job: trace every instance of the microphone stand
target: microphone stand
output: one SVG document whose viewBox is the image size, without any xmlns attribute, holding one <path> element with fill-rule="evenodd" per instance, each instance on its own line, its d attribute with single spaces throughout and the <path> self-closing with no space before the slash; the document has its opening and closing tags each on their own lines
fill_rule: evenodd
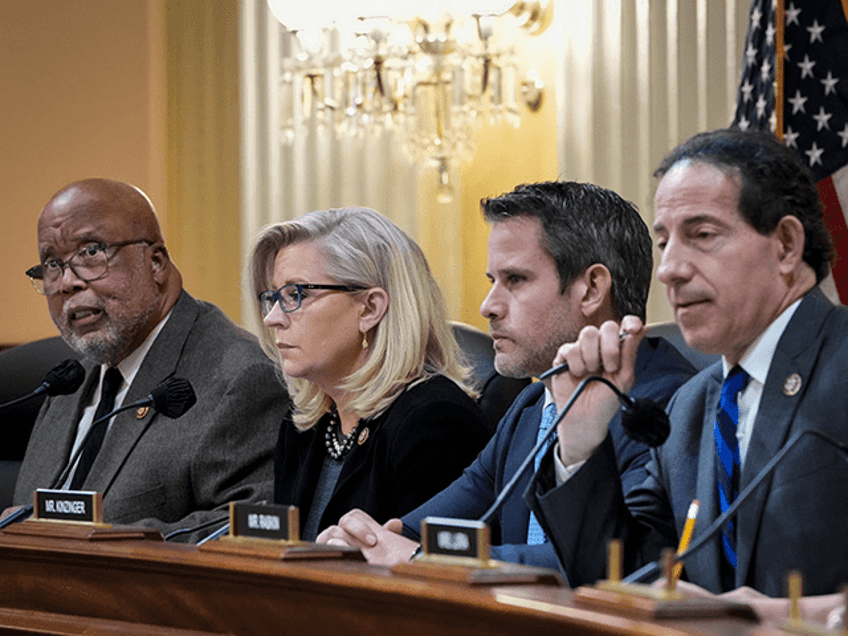
<svg viewBox="0 0 848 636">
<path fill-rule="evenodd" d="M 590 381 L 600 381 L 611 387 L 618 397 L 619 391 L 613 384 L 604 378 L 597 376 L 591 376 L 584 379 L 575 390 L 562 410 L 558 414 L 555 420 L 542 437 L 524 459 L 509 481 L 500 492 L 491 506 L 478 520 L 483 523 L 490 524 L 492 518 L 503 503 L 506 497 L 510 495 L 515 488 L 517 483 L 538 453 L 548 442 L 556 432 L 558 426 Z"/>
<path fill-rule="evenodd" d="M 170 378 L 157 387 L 147 397 L 127 405 L 123 405 L 93 422 L 76 450 L 71 457 L 63 471 L 49 488 L 54 490 L 66 481 L 84 448 L 90 434 L 96 426 L 127 410 L 144 406 L 152 406 L 157 412 L 161 412 L 171 419 L 179 417 L 194 404 L 196 399 L 193 390 L 187 380 Z M 32 512 L 35 507 L 31 504 L 27 504 L 0 520 L 0 530 L 20 520 L 27 518 Z M 177 399 L 177 411 L 172 411 L 169 400 Z M 168 390 L 169 386 L 173 388 L 177 386 L 176 393 L 172 396 Z"/>
<path fill-rule="evenodd" d="M 141 402 L 148 402 L 150 399 L 145 399 L 129 405 L 122 406 L 95 421 L 91 424 L 82 441 L 67 463 L 65 468 L 58 478 L 54 480 L 49 489 L 55 489 L 65 482 L 84 448 L 89 436 L 94 428 L 99 424 L 110 419 L 120 412 L 142 405 Z M 18 521 L 28 518 L 32 513 L 34 508 L 33 504 L 28 504 L 19 508 L 9 515 L 0 521 L 0 530 Z"/>
<path fill-rule="evenodd" d="M 796 433 L 772 458 L 742 492 L 737 497 L 725 513 L 716 518 L 703 535 L 693 542 L 687 550 L 673 557 L 676 562 L 684 562 L 687 557 L 699 549 L 719 531 L 736 512 L 739 508 L 762 483 L 776 466 L 804 435 L 812 434 L 835 446 L 842 454 L 844 459 L 848 460 L 848 447 L 819 429 L 805 429 Z M 623 583 L 640 583 L 661 571 L 661 561 L 653 561 L 635 571 L 623 579 Z"/>
</svg>

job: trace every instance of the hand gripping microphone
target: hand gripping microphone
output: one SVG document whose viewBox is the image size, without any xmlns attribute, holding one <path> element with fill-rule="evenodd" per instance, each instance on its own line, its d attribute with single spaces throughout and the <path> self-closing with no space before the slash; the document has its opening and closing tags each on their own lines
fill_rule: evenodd
<svg viewBox="0 0 848 636">
<path fill-rule="evenodd" d="M 499 494 L 490 508 L 478 520 L 488 524 L 507 496 L 513 491 L 517 483 L 540 450 L 544 447 L 556 431 L 559 423 L 571 408 L 576 400 L 588 384 L 593 381 L 599 381 L 607 385 L 617 396 L 621 404 L 621 421 L 626 434 L 635 441 L 654 447 L 661 445 L 669 437 L 670 425 L 668 417 L 664 410 L 652 400 L 645 398 L 633 398 L 623 393 L 613 384 L 604 378 L 597 376 L 590 376 L 581 382 L 544 436 L 537 443 Z M 541 374 L 540 380 L 567 370 L 568 366 L 564 363 Z"/>
<path fill-rule="evenodd" d="M 68 359 L 57 365 L 46 374 L 41 385 L 32 392 L 4 404 L 0 405 L 0 409 L 12 406 L 43 394 L 50 396 L 67 395 L 74 393 L 83 383 L 85 376 L 85 370 L 79 361 L 74 359 Z"/>
<path fill-rule="evenodd" d="M 674 556 L 675 562 L 685 562 L 687 557 L 698 550 L 717 534 L 721 529 L 735 514 L 739 508 L 773 471 L 793 447 L 807 434 L 816 436 L 837 449 L 848 463 L 848 447 L 830 435 L 818 429 L 806 429 L 796 432 L 793 436 L 772 458 L 749 484 L 736 498 L 729 508 L 710 525 L 702 536 L 693 542 L 687 550 L 678 555 Z M 658 574 L 662 571 L 662 561 L 656 561 L 647 564 L 625 578 L 623 583 L 638 583 Z"/>
</svg>

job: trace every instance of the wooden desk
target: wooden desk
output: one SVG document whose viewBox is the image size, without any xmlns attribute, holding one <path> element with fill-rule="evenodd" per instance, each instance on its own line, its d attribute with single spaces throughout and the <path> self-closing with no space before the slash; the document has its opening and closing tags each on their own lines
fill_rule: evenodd
<svg viewBox="0 0 848 636">
<path fill-rule="evenodd" d="M 481 588 L 396 575 L 383 568 L 356 561 L 277 561 L 202 551 L 196 547 L 143 540 L 85 541 L 0 533 L 0 634 L 20 634 L 24 625 L 41 634 L 224 634 L 263 634 L 435 636 L 441 634 L 483 635 L 487 636 L 548 634 L 623 635 L 746 634 L 755 624 L 729 618 L 668 622 L 647 622 L 591 611 L 574 605 L 570 590 L 551 586 L 506 585 Z"/>
</svg>

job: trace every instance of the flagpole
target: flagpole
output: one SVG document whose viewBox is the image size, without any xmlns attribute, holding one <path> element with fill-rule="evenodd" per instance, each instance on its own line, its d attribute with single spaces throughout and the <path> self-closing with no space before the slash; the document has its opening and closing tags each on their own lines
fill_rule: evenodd
<svg viewBox="0 0 848 636">
<path fill-rule="evenodd" d="M 774 107 L 775 119 L 775 135 L 783 141 L 784 129 L 784 71 L 785 51 L 784 47 L 785 41 L 785 0 L 777 0 L 776 4 L 775 25 L 775 103 Z"/>
</svg>

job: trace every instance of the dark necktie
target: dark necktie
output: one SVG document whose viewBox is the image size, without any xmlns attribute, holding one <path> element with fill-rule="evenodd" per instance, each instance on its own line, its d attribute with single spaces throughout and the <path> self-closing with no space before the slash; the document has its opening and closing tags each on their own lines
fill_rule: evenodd
<svg viewBox="0 0 848 636">
<path fill-rule="evenodd" d="M 109 421 L 107 420 L 92 427 L 88 435 L 70 486 L 70 490 L 78 490 L 82 485 L 90 470 L 101 447 L 107 430 Z M 123 378 L 119 370 L 115 367 L 109 367 L 104 374 L 100 401 L 98 405 L 92 423 L 96 421 L 113 410 L 116 396 L 123 382 Z"/>
<path fill-rule="evenodd" d="M 725 512 L 733 502 L 738 491 L 740 466 L 741 466 L 737 432 L 739 418 L 737 397 L 739 392 L 746 386 L 749 376 L 738 364 L 730 372 L 724 381 L 714 427 L 714 434 L 717 450 L 718 464 L 717 468 L 718 478 L 718 493 L 721 512 Z M 725 558 L 735 571 L 737 564 L 735 517 L 722 528 L 722 539 Z"/>
</svg>

